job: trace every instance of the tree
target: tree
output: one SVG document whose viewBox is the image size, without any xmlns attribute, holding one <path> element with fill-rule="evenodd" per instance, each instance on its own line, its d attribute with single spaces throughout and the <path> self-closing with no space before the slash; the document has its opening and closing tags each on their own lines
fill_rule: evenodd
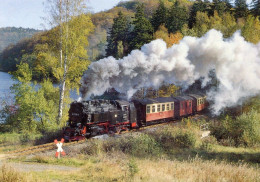
<svg viewBox="0 0 260 182">
<path fill-rule="evenodd" d="M 242 29 L 242 34 L 245 38 L 246 40 L 256 44 L 257 43 L 260 41 L 260 19 L 259 21 L 258 17 L 255 17 L 251 15 L 249 15 L 246 20 L 246 22 L 243 28 Z"/>
<path fill-rule="evenodd" d="M 180 90 L 179 89 L 178 87 L 173 84 L 168 84 L 164 83 L 159 89 L 158 94 L 159 97 L 165 97 L 176 96 L 176 91 Z"/>
<path fill-rule="evenodd" d="M 153 28 L 150 22 L 144 15 L 144 6 L 143 4 L 139 4 L 137 7 L 137 11 L 135 15 L 135 19 L 133 22 L 133 26 L 134 26 L 133 30 L 130 35 L 129 40 L 129 48 L 130 46 L 129 52 L 134 49 L 138 49 L 145 44 L 150 42 L 153 38 Z"/>
<path fill-rule="evenodd" d="M 253 5 L 251 10 L 252 12 L 255 16 L 259 16 L 260 18 L 260 0 L 253 0 L 252 2 L 252 6 Z"/>
<path fill-rule="evenodd" d="M 126 52 L 127 46 L 127 40 L 128 34 L 129 24 L 126 17 L 125 17 L 121 11 L 118 13 L 118 17 L 114 18 L 114 22 L 111 29 L 110 33 L 107 38 L 108 42 L 106 53 L 107 56 L 112 56 L 117 58 L 121 58 L 124 54 Z M 122 49 L 123 47 L 123 51 Z"/>
<path fill-rule="evenodd" d="M 177 0 L 174 5 L 170 8 L 168 15 L 167 24 L 166 22 L 166 27 L 167 27 L 169 32 L 174 33 L 181 30 L 184 24 L 188 23 L 188 12 L 185 7 L 180 6 L 180 4 Z"/>
<path fill-rule="evenodd" d="M 59 110 L 57 119 L 57 123 L 60 124 L 62 117 L 62 113 L 63 109 L 66 84 L 72 88 L 78 87 L 79 81 L 83 71 L 86 69 L 88 64 L 87 57 L 86 47 L 88 43 L 87 36 L 94 28 L 89 16 L 85 15 L 86 9 L 85 0 L 48 0 L 50 7 L 50 12 L 51 21 L 52 25 L 57 26 L 58 31 L 56 37 L 58 44 L 56 44 L 56 56 L 59 57 L 59 66 L 55 70 L 55 75 L 60 81 L 60 89 Z"/>
<path fill-rule="evenodd" d="M 189 24 L 188 22 L 189 28 L 190 28 L 194 27 L 193 26 L 196 22 L 196 18 L 197 12 L 206 12 L 207 8 L 207 4 L 200 0 L 198 1 L 196 1 L 193 5 L 190 12 L 189 19 Z"/>
<path fill-rule="evenodd" d="M 162 26 L 159 26 L 158 30 L 154 33 L 154 39 L 158 39 L 160 38 L 164 40 L 166 42 L 167 46 L 168 47 L 172 46 L 174 44 L 180 43 L 179 42 L 183 37 L 183 35 L 179 32 L 174 33 L 176 34 L 170 33 L 169 34 L 167 29 L 164 25 L 160 25 Z"/>
<path fill-rule="evenodd" d="M 206 12 L 197 12 L 196 18 L 196 22 L 192 29 L 193 29 L 196 34 L 196 36 L 200 37 L 202 36 L 209 30 L 210 26 L 210 19 L 207 14 Z"/>
<path fill-rule="evenodd" d="M 157 8 L 152 17 L 151 22 L 153 26 L 155 32 L 156 31 L 157 31 L 160 25 L 166 24 L 167 16 L 167 8 L 165 6 L 163 1 L 160 1 L 159 4 L 158 8 Z"/>
<path fill-rule="evenodd" d="M 248 14 L 248 10 L 246 2 L 246 0 L 235 0 L 235 17 L 238 18 L 242 18 L 242 17 L 246 18 Z"/>
<path fill-rule="evenodd" d="M 215 10 L 219 15 L 223 15 L 224 13 L 225 12 L 229 10 L 230 9 L 229 4 L 226 4 L 228 3 L 221 0 L 213 0 L 213 2 L 211 8 L 211 12 L 210 14 L 211 16 L 214 15 Z"/>
<path fill-rule="evenodd" d="M 58 88 L 55 88 L 50 81 L 46 80 L 41 84 L 37 85 L 37 90 L 36 85 L 31 83 L 32 75 L 32 71 L 27 63 L 22 63 L 16 67 L 18 67 L 18 71 L 14 72 L 14 78 L 18 80 L 11 88 L 11 92 L 15 95 L 15 103 L 12 105 L 6 105 L 4 109 L 5 115 L 4 114 L 5 124 L 5 129 L 21 133 L 30 132 L 45 132 L 57 129 L 57 126 L 55 120 L 56 115 L 55 111 L 59 110 L 58 109 L 58 100 L 59 102 Z M 7 126 L 11 126 L 10 128 Z"/>
</svg>

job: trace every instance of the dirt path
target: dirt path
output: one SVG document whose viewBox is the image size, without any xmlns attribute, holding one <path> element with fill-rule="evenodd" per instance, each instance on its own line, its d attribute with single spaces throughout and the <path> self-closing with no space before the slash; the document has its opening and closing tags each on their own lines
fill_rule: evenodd
<svg viewBox="0 0 260 182">
<path fill-rule="evenodd" d="M 78 167 L 74 167 L 58 165 L 44 164 L 33 163 L 19 162 L 10 162 L 6 160 L 11 156 L 9 156 L 5 154 L 0 154 L 0 168 L 4 165 L 10 166 L 12 168 L 18 171 L 26 172 L 30 172 L 35 171 L 33 172 L 42 171 L 47 171 L 45 170 L 52 171 L 73 171 L 80 170 L 80 168 Z"/>
</svg>

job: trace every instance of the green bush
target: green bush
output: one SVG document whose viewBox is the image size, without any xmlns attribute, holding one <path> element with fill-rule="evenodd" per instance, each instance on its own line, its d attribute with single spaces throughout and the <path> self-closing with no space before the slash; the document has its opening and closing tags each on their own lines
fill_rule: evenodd
<svg viewBox="0 0 260 182">
<path fill-rule="evenodd" d="M 212 150 L 213 146 L 213 145 L 217 144 L 217 142 L 216 138 L 212 136 L 207 136 L 209 137 L 206 137 L 202 139 L 202 143 L 200 147 L 201 149 L 209 151 Z"/>
<path fill-rule="evenodd" d="M 132 178 L 133 178 L 135 174 L 137 174 L 139 171 L 139 169 L 137 165 L 135 160 L 134 159 L 130 159 L 129 163 L 128 161 L 128 165 L 129 177 Z"/>
<path fill-rule="evenodd" d="M 105 142 L 104 146 L 106 152 L 114 151 L 116 150 L 121 151 L 127 154 L 131 154 L 132 155 L 142 157 L 140 156 L 156 155 L 160 155 L 161 150 L 159 145 L 154 138 L 147 134 L 141 134 L 137 136 L 131 136 L 119 139 L 114 140 L 114 142 L 109 141 Z"/>
<path fill-rule="evenodd" d="M 197 140 L 195 135 L 192 131 L 185 129 L 176 127 L 174 128 L 166 128 L 155 133 L 151 133 L 164 150 L 168 151 L 169 149 L 173 149 L 174 147 L 183 148 L 191 148 L 195 147 L 196 141 Z"/>
<path fill-rule="evenodd" d="M 211 126 L 211 134 L 217 138 L 217 140 L 224 144 L 231 145 L 234 143 L 235 146 L 243 145 L 244 146 L 254 146 L 260 143 L 260 114 L 253 110 L 251 111 L 243 114 L 233 119 L 227 115 L 226 118 L 222 120 L 220 125 L 218 126 Z"/>
</svg>

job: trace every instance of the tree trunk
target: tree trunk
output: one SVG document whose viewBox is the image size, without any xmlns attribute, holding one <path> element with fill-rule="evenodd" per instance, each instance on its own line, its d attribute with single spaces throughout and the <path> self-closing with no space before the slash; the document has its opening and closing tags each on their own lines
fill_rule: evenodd
<svg viewBox="0 0 260 182">
<path fill-rule="evenodd" d="M 65 86 L 67 71 L 67 64 L 66 66 L 67 61 L 67 57 L 65 54 L 64 67 L 64 72 L 62 80 L 60 87 L 60 92 L 59 107 L 58 116 L 58 120 L 57 124 L 59 125 L 61 123 L 62 117 L 63 106 L 64 100 L 65 90 Z"/>
<path fill-rule="evenodd" d="M 66 25 L 65 34 L 66 38 L 65 45 L 65 49 L 64 54 L 65 52 L 64 61 L 64 71 L 63 76 L 60 87 L 60 93 L 59 106 L 58 117 L 57 124 L 60 125 L 62 119 L 63 107 L 65 92 L 66 84 L 65 86 L 66 81 L 67 71 L 67 49 L 68 31 L 69 27 L 68 26 L 68 11 L 69 1 L 67 0 L 65 2 L 66 9 L 65 16 L 65 27 Z M 62 39 L 63 33 L 62 28 L 62 24 L 60 24 L 61 32 L 61 42 L 60 56 L 62 60 L 62 43 L 63 45 Z M 61 0 L 60 0 L 60 4 L 61 2 Z M 61 62 L 62 64 L 62 61 Z"/>
</svg>

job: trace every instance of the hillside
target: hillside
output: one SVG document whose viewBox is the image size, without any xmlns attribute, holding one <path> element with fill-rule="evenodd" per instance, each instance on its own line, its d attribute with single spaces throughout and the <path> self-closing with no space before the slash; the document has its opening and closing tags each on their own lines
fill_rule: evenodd
<svg viewBox="0 0 260 182">
<path fill-rule="evenodd" d="M 7 47 L 11 44 L 15 44 L 21 40 L 25 38 L 29 38 L 36 33 L 41 31 L 38 30 L 27 28 L 6 27 L 4 28 L 0 28 L 0 52 L 1 52 Z"/>
</svg>

